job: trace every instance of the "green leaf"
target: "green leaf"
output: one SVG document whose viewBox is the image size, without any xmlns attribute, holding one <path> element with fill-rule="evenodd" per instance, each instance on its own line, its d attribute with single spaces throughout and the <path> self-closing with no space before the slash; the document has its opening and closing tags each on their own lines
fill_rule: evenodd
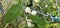
<svg viewBox="0 0 60 28">
<path fill-rule="evenodd" d="M 6 14 L 6 21 L 4 22 L 8 23 L 13 21 L 20 13 L 20 11 L 22 8 L 21 9 L 22 6 L 18 4 L 15 4 L 17 5 L 13 5 L 10 9 L 9 8 Z"/>
<path fill-rule="evenodd" d="M 29 14 L 28 19 L 30 19 L 34 22 L 37 23 L 39 28 L 45 28 L 46 24 L 46 22 L 41 18 L 37 16 L 34 16 L 30 15 Z"/>
</svg>

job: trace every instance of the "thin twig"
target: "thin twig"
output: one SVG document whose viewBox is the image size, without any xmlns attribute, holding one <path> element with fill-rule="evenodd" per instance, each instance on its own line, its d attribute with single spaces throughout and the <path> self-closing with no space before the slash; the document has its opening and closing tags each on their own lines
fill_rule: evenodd
<svg viewBox="0 0 60 28">
<path fill-rule="evenodd" d="M 4 28 L 5 28 L 11 23 L 7 23 L 9 24 L 6 24 Z"/>
</svg>

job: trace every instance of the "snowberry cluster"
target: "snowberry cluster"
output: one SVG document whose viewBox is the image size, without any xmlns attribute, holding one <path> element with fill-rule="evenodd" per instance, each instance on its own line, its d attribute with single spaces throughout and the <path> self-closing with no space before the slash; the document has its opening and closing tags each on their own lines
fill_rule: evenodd
<svg viewBox="0 0 60 28">
<path fill-rule="evenodd" d="M 29 14 L 36 15 L 37 13 L 37 11 L 33 10 L 31 10 L 28 6 L 26 9 L 25 7 L 25 12 Z"/>
<path fill-rule="evenodd" d="M 28 27 L 33 27 L 34 26 L 31 22 L 33 21 L 31 19 L 27 19 L 27 23 Z"/>
<path fill-rule="evenodd" d="M 27 26 L 30 27 L 34 27 L 34 24 L 32 24 L 32 20 L 31 19 L 27 19 L 27 17 L 25 17 L 27 22 Z"/>
</svg>

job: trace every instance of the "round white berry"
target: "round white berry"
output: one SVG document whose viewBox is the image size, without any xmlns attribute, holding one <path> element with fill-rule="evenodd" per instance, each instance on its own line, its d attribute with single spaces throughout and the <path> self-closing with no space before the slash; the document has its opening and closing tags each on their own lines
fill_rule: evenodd
<svg viewBox="0 0 60 28">
<path fill-rule="evenodd" d="M 31 19 L 27 19 L 27 22 L 32 22 L 32 20 Z"/>
<path fill-rule="evenodd" d="M 31 22 L 27 22 L 28 27 L 31 27 L 32 26 Z"/>
<path fill-rule="evenodd" d="M 32 22 L 32 20 L 31 19 L 27 19 L 27 17 L 25 17 L 27 22 Z"/>
<path fill-rule="evenodd" d="M 31 10 L 28 6 L 25 10 L 26 13 L 31 13 Z"/>
<path fill-rule="evenodd" d="M 31 23 L 32 21 L 31 19 L 26 19 L 27 20 L 27 25 L 28 25 L 28 27 L 33 27 L 34 25 Z M 27 18 L 27 17 L 26 17 Z"/>
<path fill-rule="evenodd" d="M 36 15 L 37 13 L 37 11 L 32 11 L 31 13 L 32 15 Z"/>
<path fill-rule="evenodd" d="M 45 7 L 48 7 L 48 5 L 45 5 Z"/>
<path fill-rule="evenodd" d="M 38 0 L 34 0 L 34 2 L 38 3 L 40 1 Z"/>
</svg>

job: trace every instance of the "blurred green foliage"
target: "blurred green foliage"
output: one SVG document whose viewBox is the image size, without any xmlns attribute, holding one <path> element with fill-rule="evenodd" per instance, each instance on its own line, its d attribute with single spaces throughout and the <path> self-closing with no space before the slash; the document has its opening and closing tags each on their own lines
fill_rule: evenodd
<svg viewBox="0 0 60 28">
<path fill-rule="evenodd" d="M 26 18 L 24 16 L 27 15 L 23 12 L 23 3 L 22 2 L 23 0 L 16 0 L 18 2 L 18 4 L 12 5 L 12 7 L 8 9 L 7 8 L 6 15 L 5 15 L 5 18 L 6 20 L 5 20 L 5 23 L 10 23 L 13 22 L 13 20 L 15 20 L 17 17 L 20 16 L 24 18 Z M 57 2 L 55 0 L 40 0 L 40 3 L 39 4 L 41 8 L 38 8 L 39 10 L 42 10 L 43 13 L 46 14 L 48 12 L 55 16 L 58 15 L 57 9 L 58 10 L 55 3 Z M 40 17 L 36 15 L 34 17 L 33 15 L 28 15 L 28 19 L 32 19 L 33 22 L 37 23 L 37 25 L 38 27 L 35 27 L 35 28 L 46 28 L 46 27 L 49 28 L 50 26 L 47 25 L 51 25 L 49 23 L 46 23 L 46 21 L 44 20 L 46 18 Z M 58 2 L 58 5 L 60 7 L 60 3 Z M 20 24 L 18 24 L 18 27 L 21 28 L 19 27 L 20 26 Z M 47 7 L 44 6 L 47 5 Z M 60 0 L 58 0 L 59 2 Z M 52 26 L 52 25 L 51 26 Z"/>
</svg>

